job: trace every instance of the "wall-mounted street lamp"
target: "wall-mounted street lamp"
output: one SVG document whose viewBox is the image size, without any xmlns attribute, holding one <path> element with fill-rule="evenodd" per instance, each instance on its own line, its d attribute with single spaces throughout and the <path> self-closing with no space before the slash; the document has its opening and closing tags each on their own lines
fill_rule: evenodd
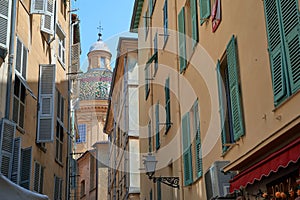
<svg viewBox="0 0 300 200">
<path fill-rule="evenodd" d="M 143 163 L 145 167 L 146 173 L 151 181 L 152 179 L 154 183 L 159 182 L 163 183 L 174 188 L 178 188 L 179 190 L 179 177 L 154 177 L 156 166 L 157 162 L 158 162 L 155 157 L 155 156 L 150 153 L 146 156 L 145 157 L 144 155 L 145 159 L 143 159 Z"/>
</svg>

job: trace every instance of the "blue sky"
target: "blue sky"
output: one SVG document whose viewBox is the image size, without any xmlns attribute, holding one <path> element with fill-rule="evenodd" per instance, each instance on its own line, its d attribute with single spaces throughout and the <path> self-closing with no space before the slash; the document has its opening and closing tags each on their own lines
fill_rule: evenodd
<svg viewBox="0 0 300 200">
<path fill-rule="evenodd" d="M 135 0 L 73 0 L 72 5 L 72 9 L 80 9 L 75 12 L 79 17 L 80 21 L 81 47 L 82 51 L 80 59 L 81 59 L 81 70 L 85 72 L 87 69 L 88 62 L 87 58 L 87 54 L 91 45 L 98 40 L 98 34 L 98 27 L 100 22 L 103 29 L 102 32 L 103 38 L 102 36 L 103 41 L 107 44 L 111 51 L 112 55 L 111 66 L 114 67 L 114 63 L 116 54 L 117 44 L 119 36 L 130 36 L 137 37 L 137 35 L 128 33 L 129 31 L 134 1 Z"/>
</svg>

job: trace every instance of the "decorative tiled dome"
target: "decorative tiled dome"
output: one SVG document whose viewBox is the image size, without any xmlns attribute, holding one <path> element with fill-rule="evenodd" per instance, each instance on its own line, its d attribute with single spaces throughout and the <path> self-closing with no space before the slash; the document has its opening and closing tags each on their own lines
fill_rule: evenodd
<svg viewBox="0 0 300 200">
<path fill-rule="evenodd" d="M 79 77 L 80 83 L 80 94 L 79 96 L 80 100 L 107 100 L 109 96 L 110 87 L 112 78 L 112 72 L 108 69 L 98 68 L 94 68 L 96 69 L 91 69 L 86 72 Z"/>
</svg>

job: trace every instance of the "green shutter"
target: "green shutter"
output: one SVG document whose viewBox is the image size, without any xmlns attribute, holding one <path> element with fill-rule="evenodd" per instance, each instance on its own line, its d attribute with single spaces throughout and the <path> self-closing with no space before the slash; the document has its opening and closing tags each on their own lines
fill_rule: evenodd
<svg viewBox="0 0 300 200">
<path fill-rule="evenodd" d="M 241 103 L 240 96 L 239 86 L 238 67 L 237 60 L 236 43 L 235 38 L 233 35 L 227 47 L 226 52 L 227 56 L 228 72 L 229 76 L 230 98 L 231 107 L 232 123 L 234 139 L 235 141 L 239 139 L 240 137 L 244 135 L 243 119 Z"/>
<path fill-rule="evenodd" d="M 223 145 L 226 143 L 226 133 L 224 128 L 225 122 L 224 102 L 223 87 L 223 80 L 221 75 L 220 66 L 220 62 L 218 59 L 217 64 L 217 77 L 218 83 L 219 101 L 219 106 L 220 122 L 221 132 L 222 146 L 222 150 L 224 153 L 227 149 L 227 147 Z"/>
<path fill-rule="evenodd" d="M 149 69 L 150 69 L 148 64 L 146 64 L 145 73 L 145 99 L 147 100 L 150 90 L 149 81 L 149 77 L 150 79 L 149 74 Z"/>
<path fill-rule="evenodd" d="M 160 145 L 160 137 L 159 122 L 159 104 L 157 103 L 155 107 L 155 113 L 156 119 L 155 117 L 156 123 L 155 123 L 156 125 L 156 149 L 159 149 Z"/>
<path fill-rule="evenodd" d="M 185 186 L 191 184 L 193 180 L 192 161 L 191 145 L 190 138 L 190 129 L 189 112 L 183 116 L 182 123 L 182 137 L 183 151 L 183 155 L 184 173 L 184 184 Z"/>
<path fill-rule="evenodd" d="M 300 18 L 299 11 L 298 0 L 280 0 L 280 5 L 282 21 L 283 31 L 285 38 L 285 48 L 287 63 L 288 72 L 290 83 L 292 93 L 297 92 L 300 87 Z"/>
<path fill-rule="evenodd" d="M 200 24 L 202 25 L 205 21 L 210 15 L 210 0 L 199 0 L 200 10 Z"/>
<path fill-rule="evenodd" d="M 153 195 L 152 188 L 149 193 L 149 199 L 152 200 L 153 200 Z"/>
<path fill-rule="evenodd" d="M 166 132 L 168 131 L 171 126 L 171 122 L 170 107 L 170 91 L 169 89 L 170 85 L 169 87 L 170 83 L 169 84 L 170 80 L 169 82 L 170 79 L 168 78 L 166 79 L 165 88 L 165 103 L 166 119 Z"/>
<path fill-rule="evenodd" d="M 198 24 L 197 7 L 197 0 L 191 0 L 191 16 L 192 20 L 191 18 L 192 26 L 192 40 L 193 38 L 192 45 L 194 47 L 196 45 L 199 40 L 198 39 Z"/>
<path fill-rule="evenodd" d="M 283 47 L 280 32 L 280 18 L 278 14 L 278 6 L 275 0 L 265 0 L 264 3 L 265 13 L 266 19 L 266 23 L 268 39 L 268 46 L 271 68 L 272 76 L 272 80 L 274 96 L 274 102 L 276 106 L 281 99 L 285 97 L 287 93 L 286 89 L 284 76 Z"/>
<path fill-rule="evenodd" d="M 194 113 L 194 130 L 196 131 L 195 142 L 196 160 L 196 172 L 197 178 L 198 178 L 202 176 L 202 155 L 201 142 L 200 125 L 199 113 L 198 106 L 198 100 L 194 103 L 193 107 Z"/>
<path fill-rule="evenodd" d="M 178 22 L 179 40 L 179 44 L 180 68 L 180 73 L 181 73 L 185 70 L 186 66 L 186 46 L 185 29 L 185 16 L 184 7 L 183 7 L 180 12 L 178 16 Z"/>
<path fill-rule="evenodd" d="M 157 200 L 161 200 L 161 182 L 159 181 L 157 181 Z"/>
</svg>

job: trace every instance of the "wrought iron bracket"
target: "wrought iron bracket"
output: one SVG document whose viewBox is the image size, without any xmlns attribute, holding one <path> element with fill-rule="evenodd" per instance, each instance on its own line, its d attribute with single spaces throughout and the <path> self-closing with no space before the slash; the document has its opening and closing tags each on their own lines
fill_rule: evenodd
<svg viewBox="0 0 300 200">
<path fill-rule="evenodd" d="M 148 177 L 153 180 L 154 183 L 159 182 L 163 183 L 171 187 L 179 189 L 179 177 Z"/>
</svg>

